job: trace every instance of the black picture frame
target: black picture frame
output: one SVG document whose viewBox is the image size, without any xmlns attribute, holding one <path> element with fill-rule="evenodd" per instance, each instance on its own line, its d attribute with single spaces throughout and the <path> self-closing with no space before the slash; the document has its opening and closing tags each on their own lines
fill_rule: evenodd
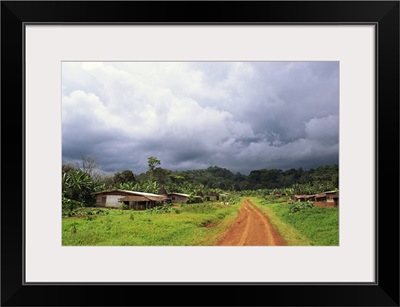
<svg viewBox="0 0 400 307">
<path fill-rule="evenodd" d="M 1 306 L 142 306 L 308 306 L 399 306 L 399 105 L 399 1 L 246 1 L 175 1 L 9 1 L 2 1 L 1 6 L 1 197 Z M 47 24 L 157 23 L 174 24 L 247 24 L 371 24 L 376 26 L 376 194 L 376 282 L 372 284 L 332 283 L 311 284 L 215 283 L 200 283 L 98 284 L 25 284 L 23 275 L 24 259 L 23 227 L 24 223 L 24 144 L 25 140 L 24 119 L 24 24 L 33 22 Z"/>
</svg>

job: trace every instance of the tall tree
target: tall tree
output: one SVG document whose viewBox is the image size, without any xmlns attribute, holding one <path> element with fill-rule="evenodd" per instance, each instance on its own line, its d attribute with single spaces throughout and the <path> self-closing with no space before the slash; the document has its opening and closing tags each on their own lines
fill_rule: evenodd
<svg viewBox="0 0 400 307">
<path fill-rule="evenodd" d="M 148 164 L 150 172 L 152 172 L 153 173 L 156 167 L 157 166 L 161 164 L 161 162 L 157 157 L 151 156 L 149 157 L 148 158 Z"/>
<path fill-rule="evenodd" d="M 95 157 L 91 155 L 81 155 L 81 159 L 82 160 L 77 163 L 77 167 L 85 173 L 89 175 L 91 177 L 96 180 L 100 180 L 101 175 L 99 171 L 96 157 Z"/>
<path fill-rule="evenodd" d="M 150 178 L 151 181 L 155 180 L 156 175 L 155 172 L 157 166 L 161 164 L 161 162 L 157 157 L 151 156 L 149 157 L 148 158 L 148 164 L 149 168 Z"/>
</svg>

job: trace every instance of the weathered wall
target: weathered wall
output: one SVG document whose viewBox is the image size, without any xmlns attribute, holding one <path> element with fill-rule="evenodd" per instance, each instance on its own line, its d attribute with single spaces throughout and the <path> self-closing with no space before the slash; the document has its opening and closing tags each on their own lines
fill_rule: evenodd
<svg viewBox="0 0 400 307">
<path fill-rule="evenodd" d="M 174 203 L 180 203 L 184 202 L 184 204 L 187 200 L 187 197 L 178 195 L 171 194 L 173 195 L 169 195 L 169 198 L 171 198 L 171 202 Z"/>
<path fill-rule="evenodd" d="M 118 199 L 119 199 L 125 196 L 126 195 L 109 195 L 101 194 L 96 196 L 96 206 L 101 207 L 109 207 L 118 208 L 119 206 L 119 204 Z M 105 203 L 102 201 L 103 197 L 107 198 L 106 199 Z"/>
<path fill-rule="evenodd" d="M 333 202 L 314 202 L 314 204 L 316 207 L 327 208 L 333 208 L 338 206 Z"/>
<path fill-rule="evenodd" d="M 118 208 L 120 205 L 118 201 L 119 199 L 123 197 L 123 195 L 107 195 L 106 203 L 106 207 L 111 207 Z"/>
</svg>

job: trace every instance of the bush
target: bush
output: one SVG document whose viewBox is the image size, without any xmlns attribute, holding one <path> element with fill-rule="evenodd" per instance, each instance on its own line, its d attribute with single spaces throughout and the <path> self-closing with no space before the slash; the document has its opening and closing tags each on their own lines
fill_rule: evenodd
<svg viewBox="0 0 400 307">
<path fill-rule="evenodd" d="M 63 216 L 67 216 L 69 217 L 77 214 L 77 210 L 78 208 L 82 208 L 85 205 L 83 204 L 84 203 L 64 197 L 62 199 L 62 214 Z"/>
<path fill-rule="evenodd" d="M 146 210 L 146 213 L 149 214 L 158 214 L 169 213 L 173 212 L 172 204 L 165 204 L 165 205 L 153 207 L 153 208 Z"/>
<path fill-rule="evenodd" d="M 190 195 L 187 199 L 187 204 L 203 203 L 201 202 L 203 202 L 202 198 L 198 197 L 194 195 Z"/>
<path fill-rule="evenodd" d="M 289 210 L 290 213 L 293 213 L 298 212 L 302 210 L 308 209 L 312 209 L 314 206 L 315 205 L 311 202 L 292 202 L 294 203 L 290 203 Z"/>
<path fill-rule="evenodd" d="M 201 213 L 210 213 L 215 211 L 222 206 L 210 204 L 184 204 L 186 205 L 181 205 L 180 208 L 182 212 Z"/>
<path fill-rule="evenodd" d="M 124 203 L 120 203 L 120 209 L 122 210 L 126 210 L 130 207 L 128 205 Z"/>
</svg>

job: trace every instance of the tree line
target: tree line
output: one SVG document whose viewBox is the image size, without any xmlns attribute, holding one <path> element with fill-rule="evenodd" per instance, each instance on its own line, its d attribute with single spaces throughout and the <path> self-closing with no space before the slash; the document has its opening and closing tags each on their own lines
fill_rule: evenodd
<svg viewBox="0 0 400 307">
<path fill-rule="evenodd" d="M 148 157 L 148 170 L 140 174 L 134 174 L 131 169 L 118 171 L 111 175 L 103 175 L 98 169 L 95 157 L 83 156 L 80 162 L 74 164 L 62 163 L 62 184 L 63 198 L 80 202 L 91 206 L 94 202 L 93 192 L 110 189 L 122 189 L 153 193 L 157 193 L 161 187 L 165 187 L 168 192 L 175 192 L 195 195 L 200 191 L 204 194 L 215 192 L 230 191 L 242 192 L 247 191 L 263 190 L 267 193 L 282 192 L 287 193 L 310 194 L 337 189 L 339 185 L 339 170 L 338 165 L 323 165 L 313 169 L 305 170 L 301 168 L 284 170 L 278 169 L 265 169 L 253 170 L 247 175 L 239 173 L 234 173 L 227 169 L 216 166 L 212 166 L 205 169 L 178 171 L 174 171 L 161 167 L 161 161 L 156 157 Z"/>
</svg>

